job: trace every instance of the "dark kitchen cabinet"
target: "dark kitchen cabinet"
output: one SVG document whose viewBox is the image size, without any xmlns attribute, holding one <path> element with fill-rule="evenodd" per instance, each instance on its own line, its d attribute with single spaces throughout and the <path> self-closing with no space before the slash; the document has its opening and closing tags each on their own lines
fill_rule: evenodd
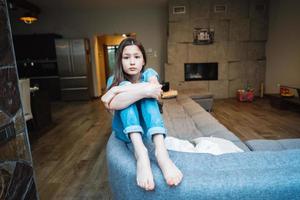
<svg viewBox="0 0 300 200">
<path fill-rule="evenodd" d="M 47 92 L 51 101 L 57 101 L 61 99 L 60 92 L 60 84 L 59 79 L 56 52 L 55 43 L 55 39 L 62 38 L 60 35 L 54 34 L 32 34 L 30 35 L 14 35 L 13 38 L 14 46 L 17 62 L 17 66 L 19 78 L 30 78 L 31 82 L 31 86 L 37 85 L 41 91 Z"/>
<path fill-rule="evenodd" d="M 58 101 L 61 99 L 60 88 L 61 88 L 60 85 L 59 77 L 57 76 L 52 76 L 54 77 L 48 76 L 50 77 L 31 77 L 30 80 L 30 87 L 38 86 L 36 87 L 38 87 L 40 91 L 45 91 L 48 93 L 48 97 L 50 101 Z"/>
<path fill-rule="evenodd" d="M 33 34 L 29 35 L 14 35 L 13 38 L 15 52 L 17 61 L 30 60 L 56 60 L 56 58 L 55 45 L 54 40 L 58 38 L 61 38 L 61 36 L 56 34 Z"/>
<path fill-rule="evenodd" d="M 35 60 L 25 60 L 23 61 L 17 61 L 18 71 L 20 79 L 21 78 L 39 77 L 58 76 L 58 71 L 57 64 L 56 60 L 49 61 Z"/>
<path fill-rule="evenodd" d="M 51 105 L 48 97 L 48 93 L 44 91 L 36 91 L 32 93 L 31 94 L 31 106 L 33 117 L 34 123 L 34 127 L 36 130 L 40 130 L 45 128 L 52 124 Z"/>
</svg>

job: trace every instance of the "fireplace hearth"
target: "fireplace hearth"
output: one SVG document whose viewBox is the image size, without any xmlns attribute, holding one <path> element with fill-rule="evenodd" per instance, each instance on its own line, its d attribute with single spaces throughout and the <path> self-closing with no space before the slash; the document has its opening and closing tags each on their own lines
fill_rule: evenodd
<svg viewBox="0 0 300 200">
<path fill-rule="evenodd" d="M 218 63 L 185 63 L 184 65 L 185 81 L 206 80 L 218 80 Z"/>
</svg>

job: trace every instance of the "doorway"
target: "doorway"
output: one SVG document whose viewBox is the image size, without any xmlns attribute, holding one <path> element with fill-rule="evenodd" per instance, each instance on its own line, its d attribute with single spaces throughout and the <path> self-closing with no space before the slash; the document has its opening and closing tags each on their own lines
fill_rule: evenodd
<svg viewBox="0 0 300 200">
<path fill-rule="evenodd" d="M 105 74 L 106 80 L 111 76 L 115 67 L 116 63 L 117 62 L 116 57 L 118 46 L 119 45 L 104 45 L 103 47 L 104 51 L 105 69 Z"/>
<path fill-rule="evenodd" d="M 123 40 L 127 37 L 131 37 L 136 38 L 136 33 L 130 33 L 126 34 L 122 34 L 106 35 L 96 36 L 96 44 L 97 42 L 95 54 L 96 56 L 96 66 L 97 70 L 99 73 L 97 76 L 97 80 L 101 89 L 102 92 L 106 90 L 106 82 L 110 75 L 112 75 L 114 67 L 116 62 L 116 58 L 115 57 L 117 52 L 118 46 L 122 40 Z"/>
</svg>

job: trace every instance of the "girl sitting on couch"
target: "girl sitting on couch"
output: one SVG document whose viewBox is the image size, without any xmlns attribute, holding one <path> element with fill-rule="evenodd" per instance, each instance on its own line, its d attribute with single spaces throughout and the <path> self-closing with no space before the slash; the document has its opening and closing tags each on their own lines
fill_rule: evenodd
<svg viewBox="0 0 300 200">
<path fill-rule="evenodd" d="M 166 130 L 159 109 L 157 101 L 161 95 L 161 86 L 158 80 L 158 74 L 152 69 L 145 70 L 146 60 L 145 50 L 141 43 L 132 38 L 126 38 L 120 43 L 117 54 L 117 63 L 113 75 L 107 80 L 107 92 L 101 98 L 106 108 L 114 111 L 114 115 L 112 125 L 113 130 L 117 138 L 127 143 L 132 143 L 137 164 L 136 180 L 138 186 L 147 190 L 153 190 L 155 185 L 147 149 L 144 143 L 153 143 L 155 148 L 155 156 L 166 182 L 170 186 L 175 186 L 179 184 L 184 176 L 169 157 L 164 141 L 164 137 L 166 137 Z"/>
</svg>

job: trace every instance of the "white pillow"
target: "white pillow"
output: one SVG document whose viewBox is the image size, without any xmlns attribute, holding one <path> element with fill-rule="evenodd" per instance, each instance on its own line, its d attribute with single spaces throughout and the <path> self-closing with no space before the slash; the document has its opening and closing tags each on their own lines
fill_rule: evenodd
<svg viewBox="0 0 300 200">
<path fill-rule="evenodd" d="M 167 149 L 170 150 L 176 151 L 185 152 L 195 153 L 195 149 L 194 145 L 187 140 L 183 140 L 173 137 L 167 136 L 165 139 L 165 144 Z"/>
<path fill-rule="evenodd" d="M 196 144 L 195 148 L 197 153 L 210 153 L 215 155 L 219 155 L 227 153 L 232 153 L 243 152 L 243 150 L 241 149 L 232 142 L 228 140 L 222 138 L 210 137 L 200 137 L 195 139 L 192 141 Z"/>
<path fill-rule="evenodd" d="M 196 144 L 195 146 L 190 142 L 187 140 L 182 140 L 177 138 L 171 137 L 166 137 L 165 140 L 165 144 L 167 149 L 176 151 L 194 153 L 209 153 L 215 155 L 219 155 L 227 153 L 232 153 L 243 152 L 243 150 L 238 147 L 233 143 L 231 141 L 220 138 L 212 137 L 200 137 L 192 140 L 192 142 Z"/>
</svg>

